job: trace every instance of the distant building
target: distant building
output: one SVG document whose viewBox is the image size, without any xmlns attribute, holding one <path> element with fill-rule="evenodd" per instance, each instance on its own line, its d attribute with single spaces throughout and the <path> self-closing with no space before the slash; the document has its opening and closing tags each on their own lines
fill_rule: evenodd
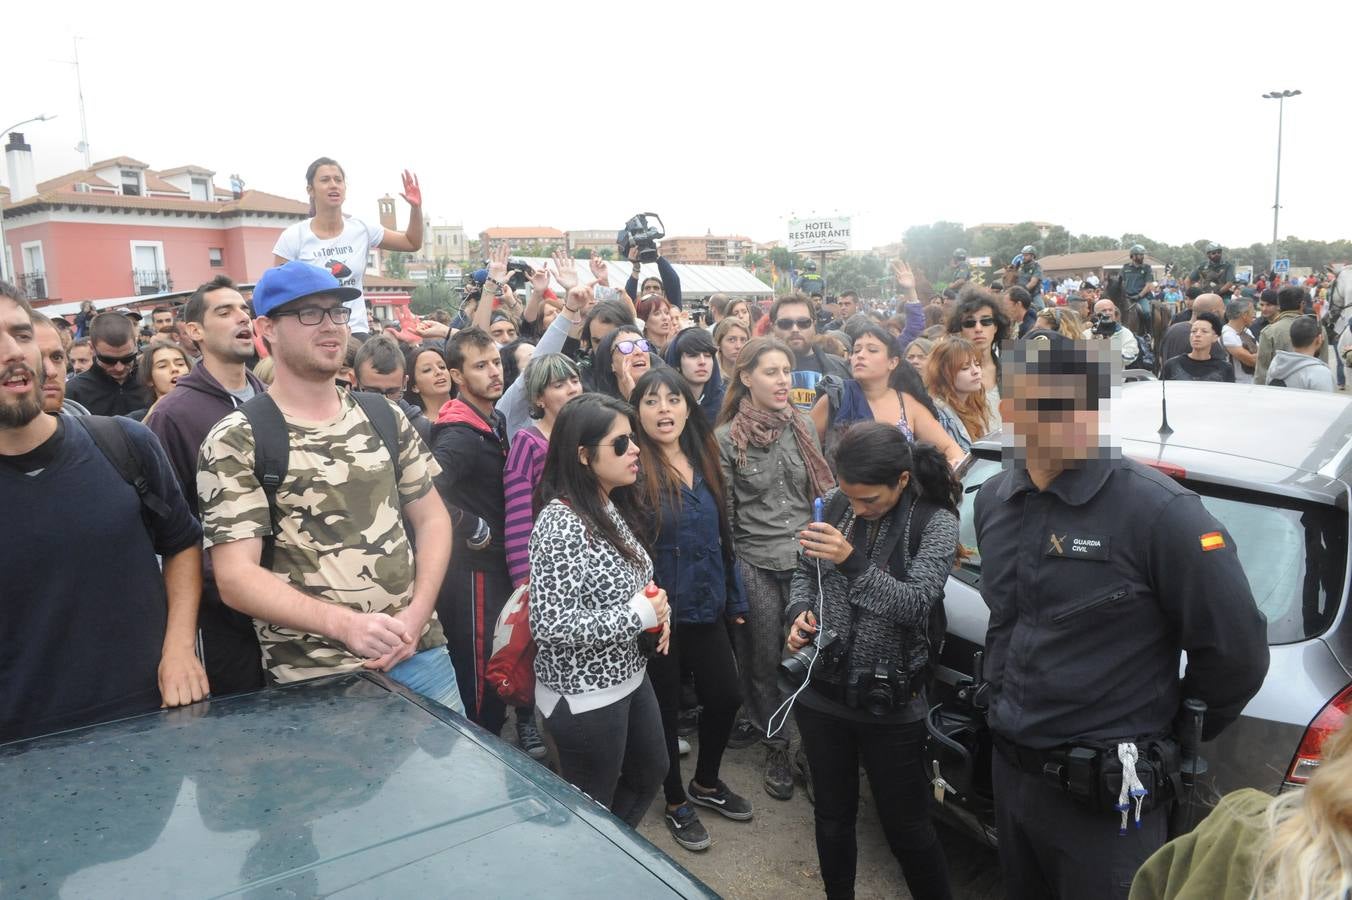
<svg viewBox="0 0 1352 900">
<path fill-rule="evenodd" d="M 981 223 L 972 227 L 971 232 L 1009 230 L 1023 223 Z M 1035 221 L 1030 223 L 1038 229 L 1041 238 L 1045 238 L 1055 226 L 1054 223 Z"/>
<path fill-rule="evenodd" d="M 1068 276 L 1084 277 L 1091 274 L 1103 279 L 1120 275 L 1123 266 L 1131 260 L 1128 249 L 1115 250 L 1082 252 L 1045 256 L 1038 259 L 1045 277 L 1059 279 Z M 1147 254 L 1144 261 L 1151 266 L 1157 281 L 1164 278 L 1165 262 Z"/>
<path fill-rule="evenodd" d="M 584 250 L 599 253 L 608 249 L 613 256 L 617 251 L 617 235 L 620 229 L 607 229 L 576 230 L 567 232 L 568 252 L 573 253 L 579 250 Z"/>
<path fill-rule="evenodd" d="M 158 171 L 131 157 L 116 157 L 41 183 L 33 183 L 32 154 L 21 133 L 11 133 L 6 148 L 10 193 L 0 193 L 4 269 L 35 300 L 77 300 L 148 295 L 193 287 L 222 273 L 241 283 L 252 283 L 273 264 L 272 249 L 282 230 L 309 217 L 308 203 L 254 190 L 229 191 L 214 184 L 215 171 L 191 165 Z"/>
<path fill-rule="evenodd" d="M 746 254 L 753 251 L 754 243 L 746 236 L 717 236 L 709 234 L 697 237 L 669 236 L 661 241 L 661 252 L 670 262 L 697 265 L 737 265 Z"/>
<path fill-rule="evenodd" d="M 421 259 L 431 262 L 443 258 L 455 263 L 468 261 L 468 243 L 463 225 L 431 224 L 430 219 L 425 222 L 423 248 L 419 255 Z"/>
<path fill-rule="evenodd" d="M 531 227 L 497 227 L 485 229 L 479 236 L 482 252 L 487 255 L 490 245 L 506 242 L 512 254 L 517 255 L 539 248 L 548 251 L 556 249 L 568 250 L 568 239 L 565 233 L 557 229 L 541 226 Z"/>
</svg>

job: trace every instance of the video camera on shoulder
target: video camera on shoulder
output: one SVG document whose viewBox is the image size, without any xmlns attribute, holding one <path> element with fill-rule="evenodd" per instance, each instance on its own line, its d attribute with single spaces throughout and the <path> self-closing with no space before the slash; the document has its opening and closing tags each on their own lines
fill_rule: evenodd
<svg viewBox="0 0 1352 900">
<path fill-rule="evenodd" d="M 665 237 L 664 224 L 659 215 L 651 211 L 634 215 L 617 234 L 617 247 L 620 260 L 628 259 L 630 249 L 637 246 L 639 262 L 652 263 L 658 259 L 657 241 Z M 649 224 L 648 218 L 656 219 L 656 226 Z"/>
<path fill-rule="evenodd" d="M 1096 337 L 1110 337 L 1115 333 L 1117 323 L 1109 313 L 1099 313 L 1091 316 L 1092 330 L 1092 334 Z"/>
</svg>

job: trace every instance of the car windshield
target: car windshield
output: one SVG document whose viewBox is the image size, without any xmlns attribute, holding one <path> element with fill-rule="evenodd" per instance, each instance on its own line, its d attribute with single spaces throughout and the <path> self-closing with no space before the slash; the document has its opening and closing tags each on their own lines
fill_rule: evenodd
<svg viewBox="0 0 1352 900">
<path fill-rule="evenodd" d="M 1209 512 L 1218 519 L 1233 538 L 1257 605 L 1267 618 L 1269 644 L 1300 642 L 1323 633 L 1333 620 L 1341 603 L 1346 582 L 1347 514 L 1332 506 L 1301 502 L 1270 494 L 1232 489 L 1202 482 L 1184 481 L 1185 486 L 1198 493 Z M 956 577 L 973 584 L 979 583 L 981 565 L 972 518 L 976 489 L 1002 468 L 999 460 L 977 457 L 964 478 L 965 491 L 960 526 L 960 541 L 972 554 L 957 567 Z"/>
</svg>

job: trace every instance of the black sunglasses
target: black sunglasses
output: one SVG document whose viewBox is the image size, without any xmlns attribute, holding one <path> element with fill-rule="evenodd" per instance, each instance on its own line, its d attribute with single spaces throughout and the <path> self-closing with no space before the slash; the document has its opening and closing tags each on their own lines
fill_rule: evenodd
<svg viewBox="0 0 1352 900">
<path fill-rule="evenodd" d="M 651 344 L 645 339 L 638 339 L 636 340 L 623 340 L 615 342 L 614 346 L 624 355 L 631 355 L 636 349 L 646 353 L 651 352 Z"/>
<path fill-rule="evenodd" d="M 631 441 L 633 437 L 632 433 L 619 436 L 610 442 L 602 442 L 590 445 L 594 447 L 607 446 L 613 447 L 616 455 L 621 456 L 625 455 L 630 447 Z"/>
<path fill-rule="evenodd" d="M 123 356 L 115 356 L 99 353 L 95 354 L 97 360 L 101 363 L 108 366 L 123 365 L 129 366 L 134 364 L 138 357 L 139 353 L 134 353 Z"/>
<path fill-rule="evenodd" d="M 807 317 L 799 318 L 780 318 L 775 321 L 775 327 L 780 330 L 786 331 L 795 329 L 802 330 L 811 330 L 814 324 L 812 319 Z"/>
<path fill-rule="evenodd" d="M 989 328 L 995 326 L 995 318 L 987 316 L 980 319 L 964 319 L 961 324 L 963 328 L 975 328 L 978 324 L 983 327 Z"/>
<path fill-rule="evenodd" d="M 294 310 L 269 313 L 269 318 L 294 315 L 302 325 L 311 326 L 320 325 L 326 313 L 335 325 L 343 325 L 349 322 L 352 312 L 347 306 L 338 306 L 333 308 L 310 307 L 304 307 Z"/>
</svg>

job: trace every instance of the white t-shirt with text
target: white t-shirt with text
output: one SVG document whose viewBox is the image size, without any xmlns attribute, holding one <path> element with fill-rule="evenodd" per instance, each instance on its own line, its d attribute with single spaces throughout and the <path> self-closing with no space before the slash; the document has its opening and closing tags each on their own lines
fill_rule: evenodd
<svg viewBox="0 0 1352 900">
<path fill-rule="evenodd" d="M 384 236 L 384 228 L 378 224 L 372 225 L 352 217 L 345 217 L 343 232 L 335 238 L 321 239 L 312 231 L 313 218 L 290 226 L 279 237 L 273 250 L 274 254 L 288 260 L 296 260 L 327 268 L 331 260 L 340 260 L 352 273 L 340 283 L 363 290 L 363 278 L 366 268 L 369 250 L 379 245 Z M 355 333 L 368 333 L 369 329 L 364 295 L 345 304 L 352 310 L 348 328 Z"/>
</svg>

